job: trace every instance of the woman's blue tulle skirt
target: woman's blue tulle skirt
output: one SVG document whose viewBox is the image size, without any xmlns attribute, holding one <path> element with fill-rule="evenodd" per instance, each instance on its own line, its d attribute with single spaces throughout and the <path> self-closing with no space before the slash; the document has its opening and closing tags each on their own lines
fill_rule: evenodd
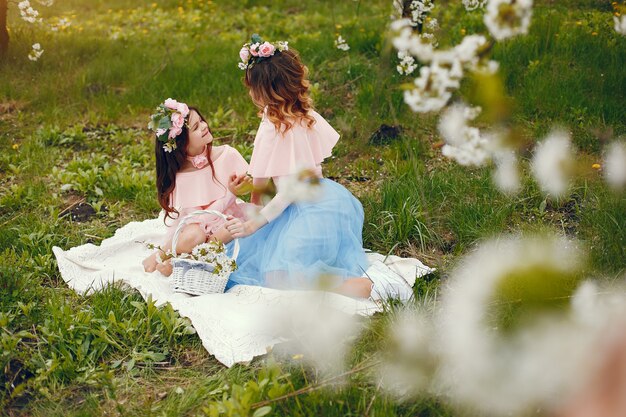
<svg viewBox="0 0 626 417">
<path fill-rule="evenodd" d="M 367 268 L 368 264 L 362 245 L 362 232 L 364 217 L 362 205 L 346 188 L 335 182 L 327 179 L 322 179 L 320 183 L 321 189 L 321 198 L 311 202 L 303 202 L 293 203 L 278 217 L 248 237 L 239 239 L 240 251 L 237 259 L 238 269 L 231 274 L 226 289 L 238 284 L 253 285 L 286 288 L 314 288 L 336 286 L 348 277 L 360 277 Z M 232 251 L 233 242 L 226 246 Z"/>
</svg>

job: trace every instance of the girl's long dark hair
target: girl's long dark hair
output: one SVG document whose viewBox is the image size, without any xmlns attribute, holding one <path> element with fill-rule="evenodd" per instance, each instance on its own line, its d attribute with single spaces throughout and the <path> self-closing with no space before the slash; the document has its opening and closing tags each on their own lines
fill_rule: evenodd
<svg viewBox="0 0 626 417">
<path fill-rule="evenodd" d="M 173 219 L 172 213 L 180 214 L 177 210 L 171 206 L 171 196 L 176 184 L 176 174 L 179 172 L 186 160 L 189 134 L 187 125 L 182 126 L 182 133 L 176 137 L 176 149 L 171 152 L 166 152 L 163 148 L 163 143 L 156 138 L 155 139 L 156 173 L 156 178 L 157 198 L 160 205 L 165 211 L 165 220 L 169 217 Z M 208 143 L 206 151 L 206 154 L 211 170 L 212 177 L 215 178 L 215 171 L 211 157 L 212 143 Z M 190 112 L 195 111 L 202 121 L 207 121 L 195 107 L 189 107 Z"/>
</svg>

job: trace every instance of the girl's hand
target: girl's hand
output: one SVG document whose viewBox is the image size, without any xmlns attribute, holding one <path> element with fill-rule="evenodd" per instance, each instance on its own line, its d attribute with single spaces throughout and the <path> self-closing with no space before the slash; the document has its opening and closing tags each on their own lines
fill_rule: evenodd
<svg viewBox="0 0 626 417">
<path fill-rule="evenodd" d="M 237 196 L 246 195 L 252 191 L 252 178 L 246 174 L 243 174 L 238 176 L 234 172 L 229 179 L 228 188 L 230 192 Z"/>
<path fill-rule="evenodd" d="M 242 238 L 250 235 L 257 231 L 261 227 L 267 222 L 263 220 L 259 220 L 251 219 L 244 222 L 237 218 L 227 221 L 223 226 L 229 231 L 233 238 Z"/>
</svg>

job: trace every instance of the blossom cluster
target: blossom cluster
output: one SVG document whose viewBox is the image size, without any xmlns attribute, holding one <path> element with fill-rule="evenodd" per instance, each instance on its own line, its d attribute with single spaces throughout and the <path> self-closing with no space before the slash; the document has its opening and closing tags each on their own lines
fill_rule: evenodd
<svg viewBox="0 0 626 417">
<path fill-rule="evenodd" d="M 412 0 L 410 3 L 406 4 L 406 2 L 402 0 L 394 0 L 394 6 L 396 10 L 400 16 L 410 16 L 411 24 L 412 26 L 416 26 L 423 23 L 426 18 L 428 14 L 435 6 L 432 0 Z"/>
<path fill-rule="evenodd" d="M 180 257 L 194 260 L 211 264 L 214 266 L 213 274 L 222 277 L 227 277 L 238 268 L 235 260 L 230 258 L 226 253 L 225 247 L 223 243 L 214 241 L 211 241 L 195 246 L 192 250 L 191 254 L 182 254 Z"/>
<path fill-rule="evenodd" d="M 40 58 L 44 51 L 39 43 L 36 43 L 32 45 L 32 49 L 28 56 L 28 59 L 32 61 L 36 61 Z"/>
<path fill-rule="evenodd" d="M 41 22 L 42 19 L 37 16 L 39 16 L 39 12 L 33 8 L 28 0 L 25 0 L 18 3 L 18 7 L 22 19 L 30 23 Z"/>
<path fill-rule="evenodd" d="M 337 35 L 339 36 L 335 39 L 334 44 L 337 49 L 344 51 L 348 51 L 350 48 L 345 39 L 340 35 Z"/>
<path fill-rule="evenodd" d="M 173 99 L 169 98 L 156 108 L 156 113 L 151 116 L 151 120 L 148 125 L 149 129 L 154 131 L 159 141 L 164 142 L 163 146 L 164 152 L 171 152 L 176 149 L 176 142 L 175 138 L 182 133 L 182 129 L 189 114 L 189 107 L 184 103 L 180 103 Z"/>
<path fill-rule="evenodd" d="M 587 388 L 578 383 L 586 380 L 596 383 L 591 357 L 610 362 L 598 352 L 616 332 L 623 332 L 626 297 L 622 284 L 602 287 L 584 278 L 587 265 L 586 251 L 578 241 L 553 235 L 513 235 L 499 237 L 481 244 L 471 253 L 463 257 L 442 288 L 442 296 L 398 312 L 392 320 L 389 335 L 390 344 L 384 353 L 377 381 L 384 390 L 399 397 L 432 394 L 439 398 L 450 398 L 457 406 L 468 406 L 479 415 L 529 415 L 538 409 L 549 412 L 560 408 L 568 398 Z"/>
<path fill-rule="evenodd" d="M 43 20 L 39 15 L 38 11 L 32 7 L 29 0 L 24 0 L 17 3 L 21 18 L 25 21 L 31 23 L 39 23 Z M 40 58 L 44 51 L 39 43 L 32 44 L 32 49 L 28 55 L 28 59 L 32 61 L 36 61 Z M 37 0 L 40 4 L 47 7 L 51 6 L 54 2 L 54 0 Z"/>
<path fill-rule="evenodd" d="M 431 63 L 420 68 L 420 74 L 414 81 L 414 88 L 404 92 L 405 102 L 416 112 L 428 112 L 439 111 L 445 107 L 452 95 L 460 86 L 460 82 L 467 71 L 484 71 L 493 72 L 497 71 L 497 62 L 484 60 L 482 54 L 491 47 L 484 35 L 472 35 L 465 37 L 461 43 L 448 50 L 436 50 L 436 43 L 432 43 L 432 38 L 413 32 L 410 19 L 401 19 L 392 23 L 391 28 L 397 35 L 392 41 L 407 69 L 414 64 L 407 56 L 415 57 L 423 63 Z M 406 73 L 405 67 L 398 65 L 398 71 L 402 70 Z"/>
<path fill-rule="evenodd" d="M 281 52 L 289 49 L 288 46 L 288 42 L 284 41 L 278 41 L 274 44 L 267 41 L 263 41 L 258 34 L 253 34 L 251 38 L 251 42 L 243 45 L 239 52 L 239 56 L 241 61 L 238 65 L 239 69 L 246 70 L 259 61 L 272 57 L 277 52 Z"/>
</svg>

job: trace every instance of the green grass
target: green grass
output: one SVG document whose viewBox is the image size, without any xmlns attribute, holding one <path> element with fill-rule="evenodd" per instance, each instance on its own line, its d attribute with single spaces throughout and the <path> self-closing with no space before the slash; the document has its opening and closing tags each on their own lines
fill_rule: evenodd
<svg viewBox="0 0 626 417">
<path fill-rule="evenodd" d="M 623 110 L 626 89 L 624 71 L 626 39 L 614 33 L 608 1 L 537 1 L 529 35 L 496 45 L 492 56 L 499 61 L 507 94 L 515 99 L 511 117 L 527 143 L 535 143 L 555 124 L 568 125 L 582 154 L 581 173 L 567 198 L 547 200 L 527 174 L 520 195 L 508 198 L 491 185 L 490 168 L 466 169 L 443 159 L 437 145 L 436 116 L 412 114 L 402 100 L 401 84 L 411 80 L 395 73 L 395 55 L 385 34 L 392 2 L 254 1 L 162 1 L 154 8 L 150 2 L 69 0 L 41 10 L 46 18 L 68 17 L 73 25 L 53 36 L 19 21 L 14 5 L 10 5 L 11 50 L 0 64 L 0 107 L 11 109 L 0 114 L 0 367 L 0 406 L 8 415 L 63 416 L 104 415 L 209 415 L 211 406 L 242 408 L 319 383 L 324 378 L 289 357 L 271 356 L 227 370 L 207 354 L 184 320 L 168 307 L 158 308 L 131 290 L 114 286 L 86 298 L 75 295 L 61 280 L 50 248 L 101 242 L 126 222 L 154 217 L 160 211 L 154 195 L 153 146 L 145 126 L 153 107 L 169 95 L 199 107 L 222 142 L 234 145 L 249 159 L 257 119 L 236 65 L 239 46 L 255 31 L 270 39 L 284 39 L 301 52 L 310 70 L 316 107 L 343 135 L 324 171 L 358 195 L 365 210 L 364 245 L 379 252 L 418 257 L 439 271 L 415 283 L 416 302 L 435 299 L 439 285 L 459 259 L 479 242 L 501 232 L 554 231 L 582 239 L 589 247 L 593 275 L 619 278 L 626 268 L 626 198 L 608 189 L 591 164 L 601 161 L 602 140 L 626 134 Z M 367 370 L 351 373 L 340 386 L 332 384 L 272 404 L 274 415 L 403 415 L 446 416 L 458 414 L 435 398 L 396 399 L 380 391 Z M 454 44 L 467 34 L 485 31 L 480 12 L 465 13 L 458 2 L 441 2 L 435 13 L 443 30 L 437 34 L 441 45 Z M 368 320 L 348 359 L 347 369 L 376 362 L 395 308 Z M 384 146 L 369 145 L 368 139 L 382 124 L 402 126 L 400 138 Z M 83 200 L 96 212 L 87 222 L 77 222 L 62 214 Z M 45 54 L 36 64 L 26 59 L 31 43 L 41 41 Z M 347 54 L 332 46 L 337 32 L 352 46 Z M 528 173 L 528 152 L 521 163 Z"/>
</svg>

